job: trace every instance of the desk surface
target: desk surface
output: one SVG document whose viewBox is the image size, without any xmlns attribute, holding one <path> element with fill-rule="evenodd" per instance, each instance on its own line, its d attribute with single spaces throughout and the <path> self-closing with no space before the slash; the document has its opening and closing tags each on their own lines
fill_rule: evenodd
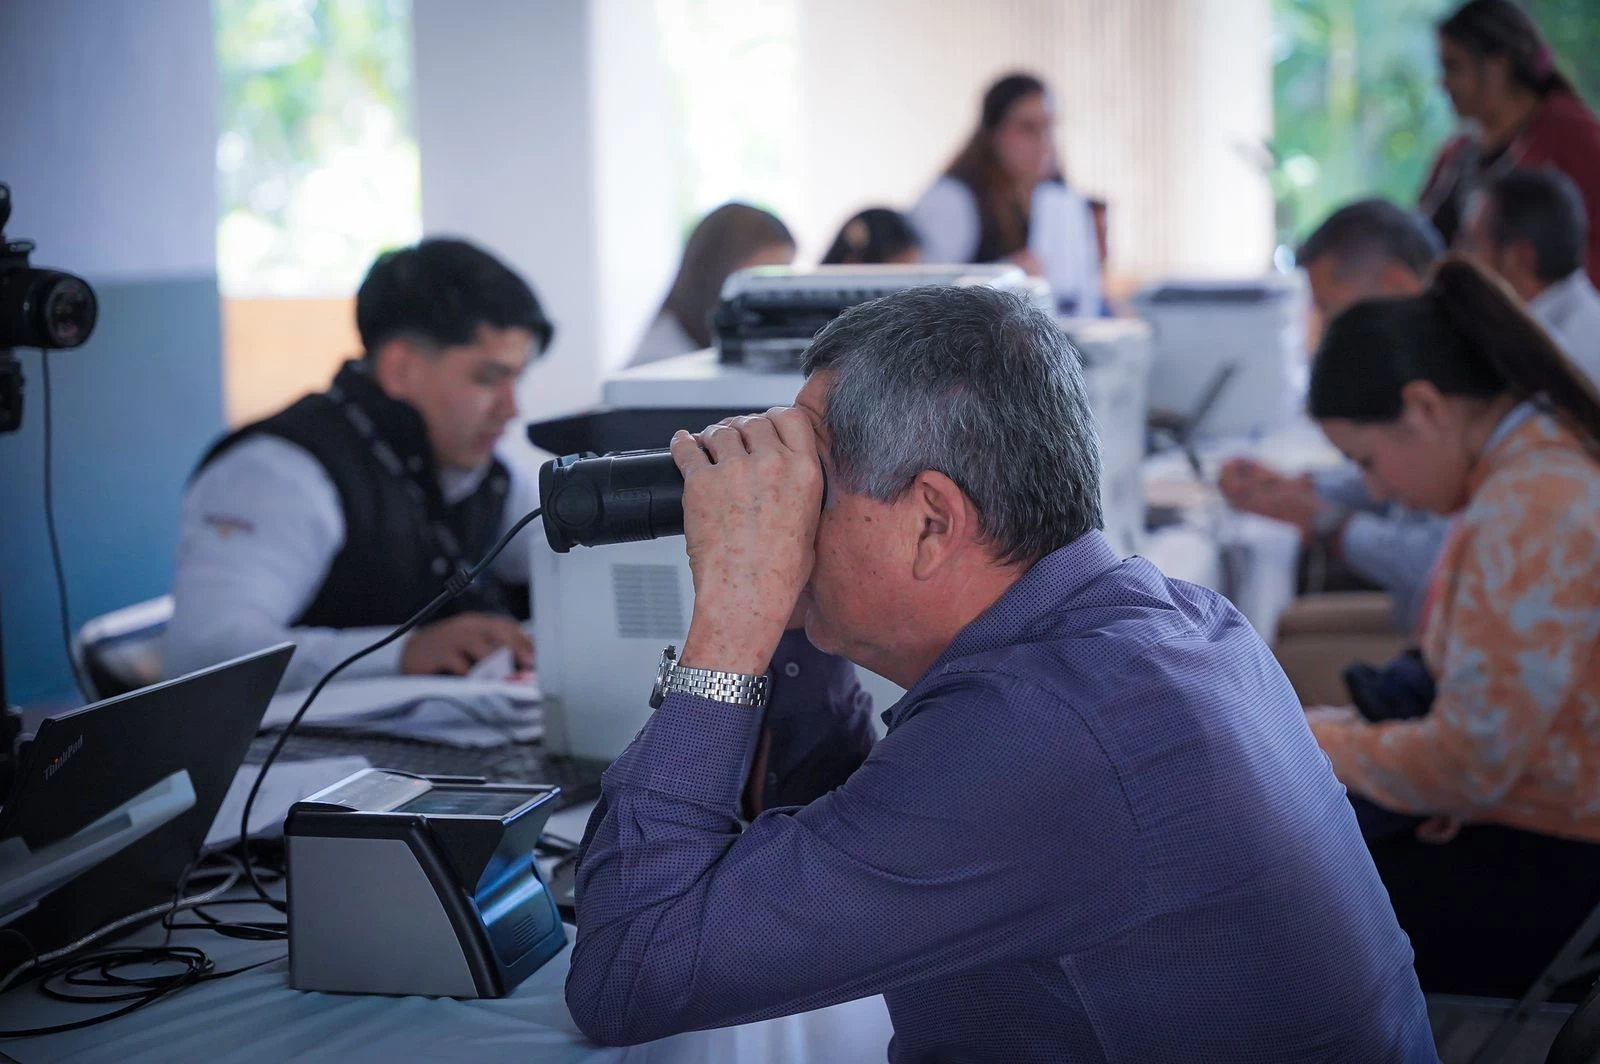
<svg viewBox="0 0 1600 1064">
<path fill-rule="evenodd" d="M 504 999 L 480 1000 L 374 997 L 301 992 L 289 988 L 285 942 L 244 942 L 205 932 L 184 931 L 172 940 L 204 949 L 222 971 L 278 957 L 278 961 L 239 975 L 192 987 L 123 1018 L 75 1032 L 43 1038 L 0 1041 L 0 1051 L 25 1064 L 68 1061 L 167 1064 L 176 1061 L 252 1062 L 301 1060 L 378 1061 L 471 1061 L 475 1064 L 626 1061 L 630 1064 L 732 1064 L 754 1061 L 782 1064 L 883 1062 L 892 1030 L 882 998 L 872 997 L 810 1013 L 733 1028 L 685 1034 L 630 1049 L 606 1049 L 587 1044 L 572 1023 L 562 996 L 571 945 Z M 53 1002 L 30 985 L 0 997 L 0 1029 L 74 1022 L 94 1014 L 90 1006 Z M 555 814 L 549 829 L 573 839 L 580 835 L 589 807 L 578 807 Z M 159 944 L 163 932 L 153 926 L 120 940 L 119 944 Z M 239 920 L 267 917 L 242 906 L 228 915 Z"/>
</svg>

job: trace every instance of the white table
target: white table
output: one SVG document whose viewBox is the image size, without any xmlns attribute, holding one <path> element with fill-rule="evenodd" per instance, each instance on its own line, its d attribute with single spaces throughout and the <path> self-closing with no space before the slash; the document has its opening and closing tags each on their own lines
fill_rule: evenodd
<svg viewBox="0 0 1600 1064">
<path fill-rule="evenodd" d="M 562 996 L 571 945 L 503 1000 L 396 998 L 300 992 L 288 987 L 286 958 L 243 974 L 189 988 L 124 1018 L 63 1035 L 0 1042 L 0 1051 L 26 1064 L 53 1062 L 118 1062 L 122 1064 L 171 1064 L 182 1061 L 248 1062 L 306 1060 L 353 1062 L 466 1061 L 481 1064 L 544 1062 L 658 1064 L 742 1064 L 746 1062 L 841 1064 L 884 1061 L 892 1031 L 882 997 L 867 998 L 810 1013 L 721 1030 L 690 1033 L 631 1048 L 609 1049 L 588 1044 L 572 1023 Z M 0 1029 L 73 1022 L 93 1015 L 93 1007 L 49 1001 L 32 986 L 0 996 Z M 173 942 L 202 947 L 223 970 L 286 955 L 285 942 L 247 943 L 206 932 L 184 931 Z M 589 807 L 577 807 L 554 815 L 549 830 L 572 839 L 580 835 Z M 157 944 L 162 938 L 160 928 L 147 928 L 121 941 L 126 944 Z M 230 909 L 230 919 L 269 918 L 267 910 Z"/>
</svg>

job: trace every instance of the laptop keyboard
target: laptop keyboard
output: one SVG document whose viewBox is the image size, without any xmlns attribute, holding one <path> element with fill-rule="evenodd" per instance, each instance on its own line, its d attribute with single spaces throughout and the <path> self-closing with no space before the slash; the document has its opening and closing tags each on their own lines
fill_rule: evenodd
<svg viewBox="0 0 1600 1064">
<path fill-rule="evenodd" d="M 560 786 L 558 808 L 590 801 L 598 797 L 600 776 L 606 767 L 605 763 L 548 755 L 538 743 L 513 743 L 491 748 L 462 748 L 391 736 L 362 735 L 312 728 L 297 729 L 287 742 L 279 760 L 299 761 L 334 757 L 363 756 L 375 767 L 422 775 L 480 777 L 490 781 Z M 265 760 L 277 738 L 275 734 L 258 736 L 252 744 L 245 763 L 258 764 Z"/>
</svg>

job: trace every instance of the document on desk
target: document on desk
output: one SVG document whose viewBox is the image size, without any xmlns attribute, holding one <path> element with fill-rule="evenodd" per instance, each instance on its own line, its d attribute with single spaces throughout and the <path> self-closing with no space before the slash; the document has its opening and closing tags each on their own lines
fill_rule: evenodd
<svg viewBox="0 0 1600 1064">
<path fill-rule="evenodd" d="M 335 681 L 327 686 L 312 705 L 302 722 L 323 728 L 336 727 L 358 733 L 390 735 L 459 746 L 484 747 L 538 740 L 543 734 L 540 688 L 532 674 L 509 678 L 396 676 Z M 262 720 L 263 729 L 283 728 L 299 709 L 308 691 L 282 692 L 273 698 Z"/>
</svg>

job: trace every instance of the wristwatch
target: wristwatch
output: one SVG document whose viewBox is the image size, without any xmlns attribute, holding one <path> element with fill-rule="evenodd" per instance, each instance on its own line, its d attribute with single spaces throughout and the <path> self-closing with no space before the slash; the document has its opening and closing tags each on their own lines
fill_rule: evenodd
<svg viewBox="0 0 1600 1064">
<path fill-rule="evenodd" d="M 677 692 L 758 709 L 765 708 L 769 695 L 769 679 L 765 674 L 757 676 L 686 667 L 678 664 L 676 647 L 669 645 L 663 652 L 650 702 L 651 708 L 659 708 L 668 693 Z"/>
</svg>

